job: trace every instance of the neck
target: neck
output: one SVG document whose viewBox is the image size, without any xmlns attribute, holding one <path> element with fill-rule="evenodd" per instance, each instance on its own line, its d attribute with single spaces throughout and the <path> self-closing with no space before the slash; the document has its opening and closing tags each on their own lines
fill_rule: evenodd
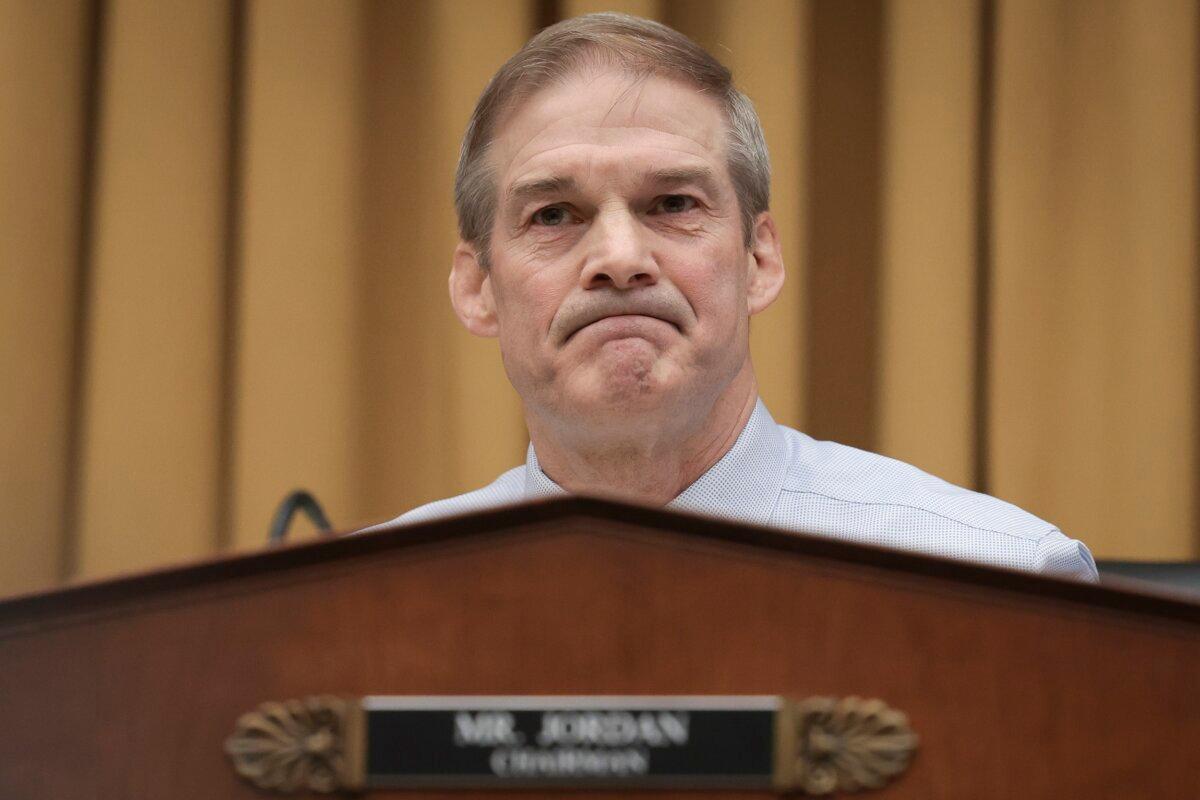
<svg viewBox="0 0 1200 800">
<path fill-rule="evenodd" d="M 648 505 L 665 506 L 712 467 L 731 449 L 754 409 L 757 399 L 757 385 L 749 362 L 708 408 L 687 409 L 663 408 L 651 418 L 632 421 L 626 418 L 594 434 L 578 424 L 545 424 L 531 415 L 526 416 L 530 434 L 542 470 L 556 483 L 572 493 L 606 497 Z"/>
</svg>

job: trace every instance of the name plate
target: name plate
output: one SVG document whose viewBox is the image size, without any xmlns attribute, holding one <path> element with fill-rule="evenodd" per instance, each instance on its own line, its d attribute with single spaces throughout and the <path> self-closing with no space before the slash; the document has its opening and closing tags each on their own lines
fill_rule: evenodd
<svg viewBox="0 0 1200 800">
<path fill-rule="evenodd" d="M 769 696 L 685 697 L 452 697 L 366 697 L 363 702 L 366 718 L 366 782 L 371 787 L 582 787 L 599 785 L 769 789 L 776 781 L 777 720 L 783 699 Z"/>
<path fill-rule="evenodd" d="M 238 774 L 262 790 L 281 792 L 390 790 L 548 788 L 745 789 L 816 795 L 881 787 L 906 769 L 918 742 L 904 714 L 874 699 L 820 697 L 794 700 L 778 696 L 462 696 L 371 696 L 356 698 L 321 696 L 266 703 L 240 717 L 224 747 Z"/>
</svg>

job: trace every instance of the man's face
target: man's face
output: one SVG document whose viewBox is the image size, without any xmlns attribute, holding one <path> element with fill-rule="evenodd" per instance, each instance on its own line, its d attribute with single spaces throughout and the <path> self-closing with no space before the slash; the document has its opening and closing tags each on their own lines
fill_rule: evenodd
<svg viewBox="0 0 1200 800">
<path fill-rule="evenodd" d="M 678 409 L 678 403 L 710 404 L 748 362 L 748 316 L 771 301 L 747 297 L 755 272 L 755 255 L 745 247 L 736 197 L 726 164 L 726 122 L 717 102 L 684 84 L 660 77 L 638 80 L 616 70 L 584 73 L 535 94 L 501 128 L 490 153 L 499 189 L 489 272 L 481 274 L 475 319 L 463 319 L 474 332 L 499 336 L 506 371 L 529 411 L 576 423 L 611 423 L 615 415 L 661 408 Z M 456 273 L 475 265 L 463 263 L 464 244 L 456 258 Z"/>
</svg>

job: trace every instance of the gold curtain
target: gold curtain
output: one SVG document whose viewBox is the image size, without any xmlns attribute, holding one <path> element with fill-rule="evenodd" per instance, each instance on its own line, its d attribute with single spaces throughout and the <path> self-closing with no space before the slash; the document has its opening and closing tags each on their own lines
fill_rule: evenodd
<svg viewBox="0 0 1200 800">
<path fill-rule="evenodd" d="M 525 430 L 494 345 L 461 332 L 446 302 L 445 278 L 455 237 L 450 188 L 459 137 L 476 96 L 493 70 L 542 24 L 596 10 L 625 10 L 670 23 L 702 42 L 732 67 L 763 117 L 774 162 L 773 199 L 790 271 L 788 291 L 753 327 L 753 351 L 765 398 L 780 422 L 908 460 L 954 481 L 983 488 L 1053 521 L 1106 557 L 1185 558 L 1197 556 L 1200 173 L 1200 14 L 1194 1 L 940 0 L 625 0 L 419 0 L 0 0 L 0 506 L 7 512 L 0 540 L 0 595 L 261 545 L 275 503 L 294 486 L 313 490 L 342 529 L 381 520 L 416 504 L 479 486 L 522 458 Z"/>
</svg>

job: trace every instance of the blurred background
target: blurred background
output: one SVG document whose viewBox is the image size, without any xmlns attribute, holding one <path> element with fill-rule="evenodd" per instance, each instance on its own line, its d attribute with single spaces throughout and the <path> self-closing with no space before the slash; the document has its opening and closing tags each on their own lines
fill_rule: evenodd
<svg viewBox="0 0 1200 800">
<path fill-rule="evenodd" d="M 778 420 L 812 434 L 885 453 L 1026 507 L 1109 558 L 1182 559 L 1198 556 L 1200 309 L 1200 11 L 1196 0 L 442 0 L 0 0 L 0 595 L 262 546 L 275 505 L 294 486 L 312 489 L 341 530 L 387 519 L 417 504 L 480 486 L 522 459 L 526 440 L 518 403 L 504 376 L 494 342 L 472 339 L 456 325 L 444 288 L 456 235 L 450 192 L 459 139 L 474 102 L 491 73 L 541 26 L 584 12 L 617 9 L 661 20 L 697 39 L 728 65 L 761 112 L 774 162 L 773 204 L 790 273 L 785 296 L 753 325 L 754 353 L 764 397 Z"/>
</svg>

